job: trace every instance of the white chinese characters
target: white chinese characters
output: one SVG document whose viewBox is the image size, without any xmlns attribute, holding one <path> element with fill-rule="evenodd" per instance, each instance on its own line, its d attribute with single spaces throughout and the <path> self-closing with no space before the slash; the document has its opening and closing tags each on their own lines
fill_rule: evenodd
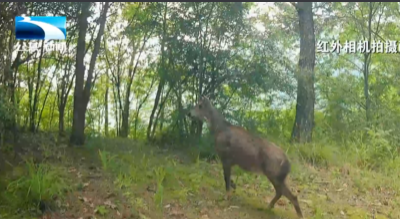
<svg viewBox="0 0 400 219">
<path fill-rule="evenodd" d="M 346 40 L 344 43 L 337 40 L 330 42 L 318 40 L 316 47 L 316 51 L 319 53 L 335 53 L 333 52 L 340 53 L 342 52 L 347 53 L 386 53 L 390 54 L 397 53 L 397 51 L 400 51 L 400 43 L 397 43 L 397 41 L 387 40 L 383 42 L 380 40 L 370 42 L 366 40 L 361 40 L 357 41 L 351 40 Z"/>
<path fill-rule="evenodd" d="M 67 48 L 66 43 L 64 42 L 59 42 L 55 43 L 51 41 L 52 42 L 45 43 L 43 46 L 43 52 L 61 51 L 65 51 Z M 42 48 L 42 43 L 38 42 L 30 42 L 28 43 L 24 43 L 23 46 L 19 46 L 18 51 L 32 52 L 36 51 L 40 51 Z"/>
</svg>

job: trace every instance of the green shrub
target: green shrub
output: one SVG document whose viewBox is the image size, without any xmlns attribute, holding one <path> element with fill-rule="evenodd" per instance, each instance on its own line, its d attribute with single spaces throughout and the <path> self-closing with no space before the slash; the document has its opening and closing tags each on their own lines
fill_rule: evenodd
<svg viewBox="0 0 400 219">
<path fill-rule="evenodd" d="M 51 165 L 43 163 L 39 164 L 35 164 L 32 159 L 26 161 L 26 168 L 19 178 L 14 180 L 9 183 L 6 189 L 2 194 L 2 199 L 7 205 L 11 207 L 9 210 L 14 211 L 18 209 L 25 210 L 33 208 L 37 210 L 40 204 L 44 203 L 49 207 L 55 199 L 62 199 L 64 194 L 68 188 L 68 183 L 64 180 L 68 177 L 63 176 L 63 171 Z"/>
<path fill-rule="evenodd" d="M 336 155 L 338 151 L 337 147 L 330 145 L 329 146 L 324 144 L 311 143 L 309 144 L 295 145 L 296 150 L 301 158 L 307 162 L 308 162 L 314 165 L 325 165 L 325 166 L 335 161 Z"/>
</svg>

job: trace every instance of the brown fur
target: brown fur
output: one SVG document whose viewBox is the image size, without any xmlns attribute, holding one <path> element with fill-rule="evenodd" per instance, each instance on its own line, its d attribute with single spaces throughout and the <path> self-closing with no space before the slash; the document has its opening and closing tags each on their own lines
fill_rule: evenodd
<svg viewBox="0 0 400 219">
<path fill-rule="evenodd" d="M 273 143 L 259 137 L 253 135 L 241 127 L 235 126 L 226 121 L 223 117 L 212 105 L 207 98 L 202 98 L 197 105 L 192 108 L 189 113 L 190 117 L 205 121 L 208 125 L 215 139 L 215 145 L 216 151 L 221 159 L 223 168 L 226 191 L 230 194 L 230 189 L 236 187 L 231 180 L 231 168 L 236 165 L 247 171 L 265 175 L 273 185 L 276 191 L 276 195 L 271 201 L 268 207 L 272 208 L 282 195 L 286 196 L 294 206 L 298 216 L 302 218 L 302 213 L 296 196 L 292 194 L 285 182 L 286 177 L 290 171 L 290 163 L 284 151 Z"/>
</svg>

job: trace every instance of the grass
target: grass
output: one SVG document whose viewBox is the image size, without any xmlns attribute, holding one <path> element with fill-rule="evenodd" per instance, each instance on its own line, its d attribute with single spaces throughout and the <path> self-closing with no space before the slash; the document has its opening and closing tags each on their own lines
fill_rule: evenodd
<svg viewBox="0 0 400 219">
<path fill-rule="evenodd" d="M 245 172 L 237 167 L 233 169 L 232 178 L 236 183 L 237 188 L 231 200 L 225 200 L 224 182 L 221 165 L 218 159 L 209 161 L 201 158 L 201 154 L 192 149 L 189 157 L 186 152 L 162 148 L 126 139 L 106 139 L 98 138 L 90 140 L 84 148 L 67 148 L 61 145 L 42 148 L 45 159 L 38 163 L 28 160 L 3 173 L 6 177 L 0 185 L 7 189 L 1 195 L 14 198 L 0 201 L 0 218 L 18 214 L 15 218 L 30 218 L 39 217 L 38 209 L 42 199 L 51 208 L 48 213 L 61 215 L 62 218 L 77 218 L 90 215 L 100 218 L 187 218 L 192 219 L 205 218 L 241 218 L 245 219 L 270 218 L 296 218 L 294 208 L 286 198 L 281 198 L 273 210 L 267 210 L 267 205 L 274 195 L 274 189 L 265 177 Z M 398 193 L 400 189 L 398 182 L 399 175 L 394 173 L 399 163 L 398 159 L 376 160 L 380 165 L 378 172 L 377 165 L 370 167 L 359 163 L 372 161 L 373 155 L 342 150 L 338 146 L 326 144 L 294 145 L 280 144 L 288 153 L 292 161 L 292 171 L 288 179 L 289 186 L 298 197 L 305 218 L 382 218 L 399 218 L 400 214 Z M 62 150 L 63 159 L 55 159 L 60 156 Z"/>
<path fill-rule="evenodd" d="M 63 168 L 53 166 L 47 163 L 43 163 L 35 164 L 32 159 L 24 161 L 25 166 L 17 167 L 13 170 L 14 176 L 8 179 L 7 185 L 4 191 L 1 195 L 2 202 L 1 203 L 3 208 L 10 209 L 16 209 L 23 214 L 38 213 L 38 210 L 48 210 L 54 207 L 53 202 L 57 200 L 62 201 L 64 193 L 68 192 L 68 178 L 62 173 L 64 172 Z M 7 179 L 2 182 L 5 184 Z M 19 215 L 13 215 L 17 217 Z"/>
</svg>

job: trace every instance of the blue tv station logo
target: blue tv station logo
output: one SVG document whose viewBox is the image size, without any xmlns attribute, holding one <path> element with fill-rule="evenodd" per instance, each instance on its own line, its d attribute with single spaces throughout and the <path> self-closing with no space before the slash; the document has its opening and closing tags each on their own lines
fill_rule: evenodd
<svg viewBox="0 0 400 219">
<path fill-rule="evenodd" d="M 15 31 L 16 39 L 21 40 L 66 40 L 66 17 L 61 17 L 39 16 L 25 17 L 17 16 L 15 20 Z"/>
</svg>

